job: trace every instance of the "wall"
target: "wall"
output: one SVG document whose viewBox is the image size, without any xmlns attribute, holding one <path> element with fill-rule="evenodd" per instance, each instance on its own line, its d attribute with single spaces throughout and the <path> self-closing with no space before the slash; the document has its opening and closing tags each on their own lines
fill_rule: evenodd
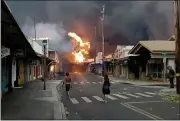
<svg viewBox="0 0 180 121">
<path fill-rule="evenodd" d="M 43 47 L 39 44 L 37 42 L 33 41 L 32 44 L 32 46 L 35 52 L 36 52 L 43 55 Z"/>
</svg>

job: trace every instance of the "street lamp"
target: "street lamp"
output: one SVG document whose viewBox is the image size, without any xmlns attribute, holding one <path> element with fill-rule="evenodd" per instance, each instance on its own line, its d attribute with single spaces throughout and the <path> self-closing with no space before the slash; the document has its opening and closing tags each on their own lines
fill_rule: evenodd
<svg viewBox="0 0 180 121">
<path fill-rule="evenodd" d="M 44 90 L 46 90 L 46 82 L 45 84 L 46 76 L 46 70 L 47 72 L 46 65 L 46 50 L 47 52 L 46 48 L 47 44 L 47 40 L 43 40 L 43 42 L 41 43 L 43 43 L 44 57 L 43 65 L 44 67 L 44 75 L 43 79 L 44 85 Z"/>
</svg>

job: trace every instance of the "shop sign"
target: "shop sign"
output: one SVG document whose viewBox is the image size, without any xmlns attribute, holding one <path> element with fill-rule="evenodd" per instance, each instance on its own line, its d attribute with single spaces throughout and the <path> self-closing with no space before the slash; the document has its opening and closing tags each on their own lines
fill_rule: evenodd
<svg viewBox="0 0 180 121">
<path fill-rule="evenodd" d="M 14 56 L 19 57 L 24 57 L 25 55 L 24 51 L 22 49 L 18 49 L 15 53 L 14 51 Z"/>
<path fill-rule="evenodd" d="M 1 46 L 1 58 L 3 58 L 9 55 L 10 55 L 10 49 L 3 46 Z"/>
<path fill-rule="evenodd" d="M 31 63 L 31 65 L 38 65 L 38 61 L 36 60 L 32 60 Z"/>
<path fill-rule="evenodd" d="M 152 59 L 147 61 L 149 62 L 147 63 L 151 64 L 155 63 L 155 60 Z"/>
</svg>

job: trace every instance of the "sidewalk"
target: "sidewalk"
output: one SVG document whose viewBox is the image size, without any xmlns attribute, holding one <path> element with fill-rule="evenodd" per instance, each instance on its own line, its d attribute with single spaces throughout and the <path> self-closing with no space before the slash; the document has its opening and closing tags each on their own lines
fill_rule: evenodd
<svg viewBox="0 0 180 121">
<path fill-rule="evenodd" d="M 109 75 L 109 79 L 115 81 L 119 81 L 117 82 L 131 84 L 139 86 L 165 86 L 168 88 L 161 89 L 159 92 L 159 94 L 164 94 L 174 96 L 178 95 L 176 93 L 176 88 L 169 88 L 169 82 L 164 82 L 150 81 L 149 82 L 147 81 L 131 80 L 133 81 L 117 78 L 119 77 L 114 77 L 111 75 Z M 176 87 L 176 82 L 175 85 Z"/>
<path fill-rule="evenodd" d="M 43 82 L 38 80 L 37 81 L 33 81 L 26 84 L 23 88 L 19 89 L 13 89 L 13 92 L 9 94 L 5 95 L 1 101 L 1 114 L 2 120 L 59 120 L 66 119 L 66 117 L 64 107 L 60 100 L 59 93 L 58 95 L 57 88 L 61 81 L 59 80 L 50 80 L 46 81 L 46 90 L 43 90 Z"/>
<path fill-rule="evenodd" d="M 135 80 L 131 80 L 121 79 L 117 77 L 113 77 L 112 75 L 109 75 L 109 79 L 115 81 L 117 81 L 123 83 L 131 84 L 141 86 L 169 86 L 169 82 L 165 82 L 151 81 L 145 81 Z"/>
</svg>

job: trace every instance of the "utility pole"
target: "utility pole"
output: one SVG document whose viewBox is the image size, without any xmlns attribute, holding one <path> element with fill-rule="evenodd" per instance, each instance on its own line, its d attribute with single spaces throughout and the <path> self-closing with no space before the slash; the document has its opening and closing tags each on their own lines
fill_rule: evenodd
<svg viewBox="0 0 180 121">
<path fill-rule="evenodd" d="M 46 82 L 46 75 L 47 77 L 46 72 L 47 71 L 46 64 L 46 50 L 47 40 L 43 40 L 43 44 L 44 56 L 44 62 L 43 60 L 44 68 L 44 80 L 43 78 L 44 86 L 44 90 L 46 90 L 46 85 L 45 80 Z"/>
<path fill-rule="evenodd" d="M 104 65 L 104 15 L 105 9 L 105 5 L 103 5 L 103 10 L 101 11 L 102 15 L 101 21 L 102 33 L 102 75 L 103 77 L 105 72 Z"/>
<path fill-rule="evenodd" d="M 34 19 L 34 27 L 35 35 L 35 39 L 34 39 L 36 42 L 36 27 L 35 20 L 35 16 Z"/>
<path fill-rule="evenodd" d="M 96 58 L 97 52 L 96 45 L 95 41 L 96 43 L 96 27 L 94 27 L 94 41 L 95 53 L 94 59 L 94 63 L 96 63 Z"/>
<path fill-rule="evenodd" d="M 176 65 L 176 88 L 177 94 L 180 94 L 180 32 L 179 17 L 179 9 L 180 11 L 179 6 L 179 0 L 174 0 L 174 5 L 175 19 L 175 49 L 176 55 L 175 59 Z"/>
</svg>

